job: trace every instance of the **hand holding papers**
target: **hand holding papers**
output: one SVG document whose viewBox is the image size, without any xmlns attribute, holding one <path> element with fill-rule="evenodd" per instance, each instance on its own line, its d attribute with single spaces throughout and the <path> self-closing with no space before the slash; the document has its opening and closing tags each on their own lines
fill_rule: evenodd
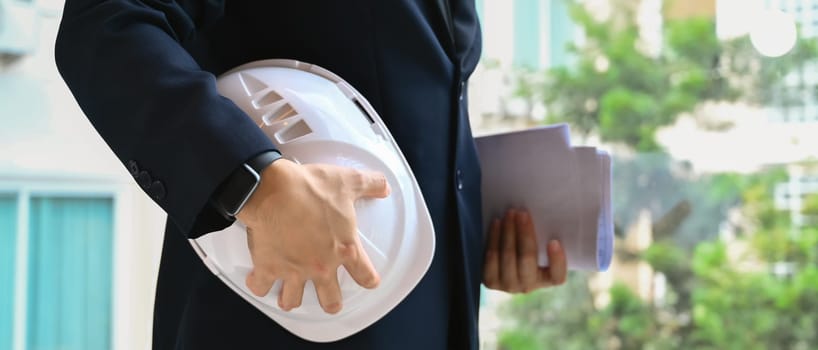
<svg viewBox="0 0 818 350">
<path fill-rule="evenodd" d="M 613 248 L 613 228 L 610 190 L 611 178 L 611 159 L 609 155 L 592 147 L 572 147 L 570 143 L 569 130 L 566 125 L 556 125 L 475 138 L 482 166 L 482 182 L 484 227 L 489 227 L 492 218 L 501 217 L 508 207 L 519 207 L 528 209 L 532 216 L 536 231 L 540 266 L 548 266 L 548 260 L 546 246 L 551 239 L 560 240 L 565 252 L 570 270 L 606 270 L 610 264 Z"/>
</svg>

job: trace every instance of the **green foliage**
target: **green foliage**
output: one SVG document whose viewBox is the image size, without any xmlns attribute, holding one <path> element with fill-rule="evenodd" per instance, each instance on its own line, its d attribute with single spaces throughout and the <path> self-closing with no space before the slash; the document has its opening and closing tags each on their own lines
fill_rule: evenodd
<svg viewBox="0 0 818 350">
<path fill-rule="evenodd" d="M 541 345 L 534 336 L 527 332 L 516 330 L 509 330 L 501 333 L 498 338 L 498 343 L 501 344 L 500 349 L 527 350 L 538 350 L 542 348 Z"/>
<path fill-rule="evenodd" d="M 669 291 L 660 305 L 642 299 L 625 285 L 617 284 L 609 290 L 610 302 L 600 309 L 590 303 L 591 295 L 582 279 L 574 275 L 568 286 L 514 298 L 505 310 L 505 317 L 516 321 L 515 326 L 505 331 L 516 336 L 504 341 L 507 349 L 516 349 L 512 339 L 537 339 L 527 348 L 596 349 L 818 349 L 818 227 L 793 228 L 787 215 L 773 206 L 773 186 L 787 180 L 783 168 L 771 168 L 753 175 L 723 174 L 699 178 L 686 183 L 676 179 L 671 183 L 692 198 L 693 213 L 702 204 L 711 211 L 715 208 L 739 208 L 746 226 L 735 241 L 723 242 L 714 235 L 699 241 L 690 250 L 672 237 L 661 238 L 638 255 L 654 269 L 667 277 Z M 684 225 L 672 230 L 678 234 Z M 717 214 L 723 219 L 725 210 Z"/>
<path fill-rule="evenodd" d="M 518 94 L 527 98 L 542 100 L 549 111 L 548 122 L 566 121 L 583 134 L 597 133 L 603 141 L 624 144 L 641 152 L 653 152 L 662 149 L 654 136 L 660 128 L 673 124 L 681 114 L 695 111 L 698 106 L 707 101 L 734 101 L 739 99 L 753 103 L 775 103 L 784 107 L 798 105 L 799 91 L 790 91 L 775 87 L 789 71 L 803 69 L 804 64 L 818 55 L 818 44 L 813 40 L 800 39 L 791 54 L 775 59 L 762 57 L 756 53 L 747 36 L 724 41 L 716 37 L 714 18 L 689 18 L 666 21 L 662 46 L 658 55 L 644 48 L 636 21 L 634 1 L 616 1 L 614 13 L 605 20 L 597 20 L 578 2 L 570 2 L 572 19 L 586 33 L 582 46 L 568 45 L 576 60 L 571 67 L 555 67 L 544 72 L 520 72 Z"/>
<path fill-rule="evenodd" d="M 688 254 L 681 248 L 674 244 L 666 242 L 660 242 L 653 244 L 642 253 L 642 257 L 653 269 L 666 275 L 675 275 L 686 269 L 686 265 L 689 260 Z"/>
<path fill-rule="evenodd" d="M 818 216 L 818 195 L 812 195 L 806 197 L 804 203 L 802 211 L 803 214 L 815 217 Z"/>
<path fill-rule="evenodd" d="M 548 347 L 558 340 L 561 349 L 576 350 L 599 348 L 598 338 L 593 335 L 603 326 L 604 322 L 594 315 L 596 312 L 591 301 L 591 294 L 583 276 L 571 275 L 567 283 L 559 288 L 538 291 L 528 294 L 515 296 L 511 301 L 503 306 L 500 311 L 501 315 L 514 320 L 513 327 L 501 331 L 498 340 L 501 348 L 514 350 L 529 348 L 543 349 Z"/>
<path fill-rule="evenodd" d="M 634 145 L 638 150 L 652 150 L 658 148 L 652 136 L 656 130 L 656 124 L 661 124 L 654 117 L 660 115 L 660 107 L 656 102 L 655 97 L 648 93 L 616 87 L 602 95 L 601 99 L 599 117 L 599 128 L 605 131 L 605 138 L 616 140 L 621 140 L 630 145 Z"/>
<path fill-rule="evenodd" d="M 641 348 L 651 337 L 654 332 L 653 320 L 650 308 L 636 295 L 627 286 L 620 284 L 616 284 L 610 289 L 611 301 L 608 307 L 603 313 L 608 313 L 608 316 L 617 321 L 615 325 L 615 333 L 619 334 L 625 348 Z"/>
<path fill-rule="evenodd" d="M 745 271 L 740 270 L 727 260 L 727 246 L 721 243 L 702 243 L 696 251 L 693 262 L 697 283 L 694 293 L 693 317 L 694 325 L 689 342 L 697 348 L 716 349 L 789 349 L 806 344 L 818 345 L 815 329 L 818 329 L 818 302 L 818 269 L 815 260 L 794 265 L 796 270 L 789 276 L 777 276 L 764 269 Z"/>
<path fill-rule="evenodd" d="M 613 15 L 600 22 L 579 5 L 571 6 L 571 16 L 586 35 L 582 45 L 569 47 L 576 59 L 571 67 L 556 67 L 544 72 L 520 72 L 518 94 L 545 102 L 550 122 L 565 121 L 582 134 L 598 134 L 603 141 L 622 144 L 638 152 L 636 157 L 616 159 L 613 178 L 615 219 L 619 227 L 628 227 L 645 210 L 653 218 L 653 244 L 642 252 L 626 252 L 645 262 L 666 278 L 668 291 L 659 302 L 645 301 L 627 287 L 619 284 L 606 291 L 611 302 L 599 307 L 592 303 L 593 297 L 584 278 L 573 275 L 566 286 L 515 297 L 503 308 L 503 317 L 511 321 L 499 342 L 508 349 L 818 349 L 818 196 L 806 197 L 803 211 L 809 226 L 793 227 L 789 213 L 776 208 L 773 201 L 774 186 L 788 179 L 784 168 L 769 168 L 752 175 L 731 173 L 707 175 L 695 174 L 686 163 L 675 161 L 662 152 L 655 136 L 658 129 L 673 124 L 681 114 L 693 112 L 705 101 L 740 101 L 784 108 L 800 105 L 807 88 L 803 80 L 797 89 L 782 89 L 779 83 L 789 73 L 800 73 L 808 62 L 818 56 L 817 41 L 800 38 L 791 53 L 779 58 L 759 57 L 746 36 L 724 41 L 716 38 L 713 18 L 694 18 L 666 21 L 661 52 L 653 54 L 642 48 L 635 19 L 635 2 L 630 0 L 615 0 Z M 736 238 L 723 242 L 718 235 L 723 226 L 730 226 Z M 739 212 L 740 219 L 728 218 L 729 212 Z"/>
</svg>

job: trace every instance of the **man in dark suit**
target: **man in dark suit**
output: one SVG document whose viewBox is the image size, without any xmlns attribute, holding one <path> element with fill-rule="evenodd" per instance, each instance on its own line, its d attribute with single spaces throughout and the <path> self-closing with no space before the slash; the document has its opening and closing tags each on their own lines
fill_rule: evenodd
<svg viewBox="0 0 818 350">
<path fill-rule="evenodd" d="M 553 246 L 550 269 L 537 269 L 530 217 L 519 211 L 494 222 L 484 262 L 480 193 L 480 168 L 467 116 L 466 81 L 480 58 L 481 36 L 473 0 L 327 0 L 253 1 L 67 0 L 56 47 L 58 68 L 90 121 L 149 196 L 168 213 L 168 218 L 157 290 L 154 326 L 154 348 L 225 349 L 270 348 L 289 349 L 477 349 L 479 285 L 483 277 L 489 287 L 515 292 L 562 283 L 565 278 L 564 258 L 558 245 Z M 360 333 L 334 343 L 314 344 L 293 336 L 230 291 L 202 265 L 185 240 L 229 226 L 235 217 L 248 224 L 254 270 L 247 282 L 255 294 L 265 295 L 276 278 L 285 281 L 280 306 L 286 310 L 299 306 L 305 280 L 314 281 L 323 310 L 332 314 L 343 307 L 333 271 L 343 265 L 363 287 L 376 288 L 379 279 L 354 235 L 354 214 L 351 204 L 356 198 L 388 196 L 389 189 L 382 175 L 323 165 L 299 165 L 282 159 L 266 136 L 231 102 L 217 93 L 213 77 L 241 64 L 267 58 L 290 58 L 323 66 L 344 78 L 365 95 L 391 130 L 418 179 L 434 222 L 437 249 L 430 269 L 412 293 L 388 315 Z M 261 175 L 258 187 L 248 188 L 240 179 L 246 163 Z"/>
</svg>

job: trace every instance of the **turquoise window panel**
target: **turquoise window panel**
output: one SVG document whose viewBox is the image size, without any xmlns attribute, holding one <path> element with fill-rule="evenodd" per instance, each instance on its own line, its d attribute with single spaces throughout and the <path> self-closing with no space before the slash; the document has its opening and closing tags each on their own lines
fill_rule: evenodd
<svg viewBox="0 0 818 350">
<path fill-rule="evenodd" d="M 513 0 L 513 64 L 520 67 L 539 68 L 540 64 L 540 25 L 539 21 L 540 17 L 540 0 Z"/>
<path fill-rule="evenodd" d="M 0 311 L 0 345 L 0 350 L 11 350 L 13 345 L 14 300 L 15 259 L 16 240 L 17 232 L 17 202 L 15 196 L 0 194 Z"/>
<path fill-rule="evenodd" d="M 568 50 L 568 45 L 574 41 L 575 25 L 571 18 L 569 9 L 568 0 L 549 0 L 547 10 L 543 17 L 547 19 L 547 24 L 549 27 L 549 65 L 553 67 L 571 65 L 573 57 Z"/>
<path fill-rule="evenodd" d="M 26 349 L 102 350 L 111 348 L 112 280 L 113 208 L 113 201 L 109 198 L 57 198 L 33 197 L 30 203 L 26 341 Z"/>
</svg>

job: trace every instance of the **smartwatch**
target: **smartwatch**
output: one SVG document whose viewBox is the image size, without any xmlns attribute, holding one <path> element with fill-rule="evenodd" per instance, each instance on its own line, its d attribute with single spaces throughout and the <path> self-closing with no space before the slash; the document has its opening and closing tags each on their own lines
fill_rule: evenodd
<svg viewBox="0 0 818 350">
<path fill-rule="evenodd" d="M 262 153 L 252 158 L 244 163 L 231 173 L 228 177 L 216 190 L 211 200 L 212 205 L 224 216 L 229 219 L 233 219 L 241 210 L 255 191 L 260 183 L 262 171 L 271 164 L 282 157 L 278 151 L 270 150 Z"/>
</svg>

